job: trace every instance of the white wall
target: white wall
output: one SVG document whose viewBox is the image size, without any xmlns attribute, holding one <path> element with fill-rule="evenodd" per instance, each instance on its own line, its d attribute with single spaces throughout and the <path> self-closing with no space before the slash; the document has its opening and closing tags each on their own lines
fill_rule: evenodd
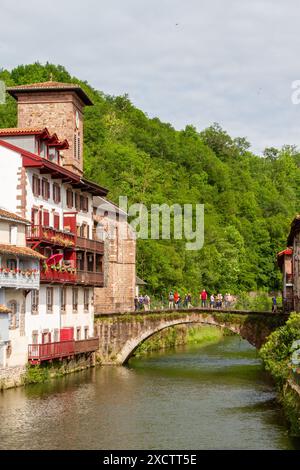
<svg viewBox="0 0 300 470">
<path fill-rule="evenodd" d="M 25 329 L 26 335 L 30 344 L 32 341 L 32 331 L 39 331 L 39 342 L 41 342 L 43 330 L 49 330 L 53 342 L 54 337 L 54 330 L 66 327 L 74 327 L 75 338 L 76 340 L 76 327 L 81 327 L 81 339 L 84 339 L 84 327 L 89 327 L 89 336 L 92 337 L 94 333 L 93 327 L 94 309 L 92 304 L 93 288 L 89 288 L 90 292 L 90 303 L 88 312 L 84 311 L 84 287 L 78 287 L 78 310 L 75 314 L 72 307 L 72 287 L 67 287 L 66 300 L 66 309 L 65 313 L 61 313 L 60 304 L 60 286 L 53 286 L 53 308 L 51 313 L 47 312 L 46 299 L 46 291 L 47 285 L 41 285 L 39 293 L 39 309 L 38 314 L 31 314 L 31 294 L 27 295 L 26 304 Z"/>
<path fill-rule="evenodd" d="M 21 156 L 20 154 L 16 152 L 6 148 L 0 145 L 0 175 L 1 179 L 0 190 L 0 206 L 5 208 L 12 212 L 16 212 L 17 200 L 17 196 L 18 174 L 17 176 L 18 171 L 22 165 Z"/>
<path fill-rule="evenodd" d="M 50 211 L 50 226 L 53 226 L 53 211 L 60 215 L 60 229 L 63 230 L 63 214 L 66 212 L 76 212 L 75 205 L 72 209 L 67 206 L 67 189 L 72 189 L 73 193 L 76 191 L 68 184 L 62 184 L 61 180 L 51 179 L 51 175 L 40 175 L 38 170 L 27 169 L 26 175 L 27 181 L 27 201 L 26 205 L 27 209 L 26 214 L 27 219 L 31 220 L 31 210 L 34 205 L 37 209 L 43 206 L 42 209 Z M 37 197 L 33 195 L 32 186 L 32 177 L 34 174 L 41 179 L 44 178 L 50 183 L 50 198 L 47 200 L 43 199 L 42 196 Z M 91 236 L 93 227 L 92 206 L 92 196 L 85 193 L 81 193 L 88 197 L 89 201 L 89 211 L 85 212 L 79 211 L 77 215 L 77 224 L 87 223 L 90 227 L 89 231 Z M 53 183 L 55 182 L 61 187 L 61 202 L 58 204 L 53 202 Z"/>
</svg>

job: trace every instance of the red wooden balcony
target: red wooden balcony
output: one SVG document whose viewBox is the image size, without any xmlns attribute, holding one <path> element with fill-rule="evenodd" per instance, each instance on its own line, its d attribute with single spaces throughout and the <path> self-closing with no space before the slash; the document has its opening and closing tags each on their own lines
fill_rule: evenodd
<svg viewBox="0 0 300 470">
<path fill-rule="evenodd" d="M 96 272 L 80 271 L 81 270 L 77 271 L 77 280 L 79 284 L 81 284 L 88 285 L 96 287 L 103 287 L 104 283 L 104 277 L 103 272 Z"/>
<path fill-rule="evenodd" d="M 96 337 L 78 341 L 73 340 L 47 343 L 43 344 L 32 344 L 28 345 L 28 361 L 32 364 L 39 364 L 44 361 L 51 361 L 55 359 L 61 359 L 84 353 L 95 352 L 99 347 L 99 338 Z"/>
<path fill-rule="evenodd" d="M 50 244 L 54 246 L 58 246 L 67 248 L 70 247 L 70 248 L 75 247 L 76 243 L 76 234 L 47 227 L 44 227 L 40 225 L 33 225 L 28 227 L 27 228 L 26 237 L 27 241 L 31 244 L 40 243 L 45 243 Z"/>
<path fill-rule="evenodd" d="M 102 241 L 95 240 L 81 237 L 77 236 L 76 246 L 82 250 L 90 251 L 100 253 L 98 254 L 103 254 L 104 252 L 104 242 Z"/>
<path fill-rule="evenodd" d="M 68 283 L 73 284 L 77 282 L 77 279 L 76 272 L 72 272 L 55 270 L 51 269 L 49 266 L 47 270 L 41 269 L 40 276 L 40 282 L 57 283 Z"/>
</svg>

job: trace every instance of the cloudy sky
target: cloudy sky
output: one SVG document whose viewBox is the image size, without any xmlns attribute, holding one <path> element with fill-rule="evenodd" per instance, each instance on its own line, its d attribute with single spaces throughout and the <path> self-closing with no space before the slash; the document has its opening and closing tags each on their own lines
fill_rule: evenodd
<svg viewBox="0 0 300 470">
<path fill-rule="evenodd" d="M 296 0 L 71 0 L 52 0 L 46 4 L 38 0 L 15 3 L 10 0 L 0 0 L 0 67 L 11 69 L 17 65 L 39 61 L 64 65 L 72 75 L 89 82 L 94 87 L 112 95 L 128 93 L 132 102 L 151 117 L 156 116 L 180 129 L 187 124 L 193 124 L 200 130 L 217 121 L 233 136 L 246 136 L 251 143 L 253 150 L 259 153 L 267 146 L 280 146 L 284 144 L 300 144 L 300 104 L 291 104 L 292 82 L 300 79 L 300 2 Z"/>
</svg>

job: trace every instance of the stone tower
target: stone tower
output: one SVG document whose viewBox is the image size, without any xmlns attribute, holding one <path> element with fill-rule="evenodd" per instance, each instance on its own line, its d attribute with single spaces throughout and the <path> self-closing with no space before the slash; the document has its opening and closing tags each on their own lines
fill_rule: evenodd
<svg viewBox="0 0 300 470">
<path fill-rule="evenodd" d="M 8 93 L 16 99 L 18 103 L 18 128 L 47 127 L 50 133 L 56 133 L 60 140 L 68 139 L 69 148 L 64 151 L 64 166 L 70 170 L 80 175 L 83 173 L 83 112 L 84 106 L 93 104 L 82 88 L 78 85 L 51 81 L 47 82 L 11 87 L 7 88 Z"/>
</svg>

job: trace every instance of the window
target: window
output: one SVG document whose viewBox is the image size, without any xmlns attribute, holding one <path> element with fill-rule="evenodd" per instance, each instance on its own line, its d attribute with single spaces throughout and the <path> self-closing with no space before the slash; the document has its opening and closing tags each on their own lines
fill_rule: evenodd
<svg viewBox="0 0 300 470">
<path fill-rule="evenodd" d="M 74 136 L 74 158 L 78 160 L 80 160 L 80 135 L 75 133 Z"/>
<path fill-rule="evenodd" d="M 87 313 L 89 310 L 89 289 L 84 289 L 84 309 Z"/>
<path fill-rule="evenodd" d="M 78 212 L 80 209 L 80 195 L 79 193 L 75 193 L 75 207 Z"/>
<path fill-rule="evenodd" d="M 47 147 L 44 141 L 41 140 L 39 146 L 39 152 L 40 156 L 45 157 L 46 157 L 47 153 Z"/>
<path fill-rule="evenodd" d="M 76 339 L 78 342 L 81 338 L 81 329 L 82 328 L 78 327 L 76 329 Z"/>
<path fill-rule="evenodd" d="M 89 329 L 88 327 L 84 327 L 84 338 L 86 341 L 89 337 Z"/>
<path fill-rule="evenodd" d="M 76 261 L 76 267 L 78 271 L 83 271 L 84 269 L 84 252 L 77 252 Z"/>
<path fill-rule="evenodd" d="M 17 226 L 13 225 L 10 226 L 9 243 L 13 245 L 17 245 Z"/>
<path fill-rule="evenodd" d="M 103 272 L 103 255 L 97 254 L 96 255 L 96 272 Z"/>
<path fill-rule="evenodd" d="M 17 266 L 17 262 L 16 259 L 8 259 L 7 262 L 7 268 L 9 268 L 11 270 L 16 270 Z"/>
<path fill-rule="evenodd" d="M 82 223 L 80 232 L 80 236 L 84 238 L 88 238 L 89 232 L 89 228 L 87 224 L 87 223 L 83 222 L 85 223 Z"/>
<path fill-rule="evenodd" d="M 69 208 L 73 208 L 73 194 L 72 190 L 67 189 L 69 190 L 66 191 L 67 207 Z"/>
<path fill-rule="evenodd" d="M 61 195 L 60 186 L 56 183 L 54 183 L 53 186 L 53 201 L 56 203 L 60 203 L 61 201 Z"/>
<path fill-rule="evenodd" d="M 59 340 L 59 329 L 54 329 L 53 341 L 56 342 L 60 341 Z"/>
<path fill-rule="evenodd" d="M 48 287 L 46 290 L 46 296 L 47 312 L 52 312 L 53 308 L 53 289 L 52 287 Z"/>
<path fill-rule="evenodd" d="M 51 342 L 51 332 L 50 334 L 49 330 L 44 330 L 42 333 L 42 344 L 46 344 Z"/>
<path fill-rule="evenodd" d="M 80 137 L 78 134 L 77 139 L 77 159 L 80 160 Z"/>
<path fill-rule="evenodd" d="M 49 227 L 49 211 L 45 210 L 43 210 L 43 226 L 45 227 Z"/>
<path fill-rule="evenodd" d="M 87 271 L 90 272 L 94 272 L 94 254 L 90 253 L 88 254 L 87 255 Z"/>
<path fill-rule="evenodd" d="M 50 197 L 50 184 L 47 180 L 43 178 L 42 181 L 42 197 L 46 200 L 48 200 Z"/>
<path fill-rule="evenodd" d="M 8 302 L 8 307 L 11 311 L 11 313 L 9 315 L 9 327 L 10 329 L 14 329 L 18 328 L 19 324 L 18 305 L 16 301 L 14 300 Z"/>
<path fill-rule="evenodd" d="M 75 133 L 74 135 L 74 157 L 76 160 L 77 156 L 77 137 Z"/>
<path fill-rule="evenodd" d="M 62 314 L 63 313 L 65 313 L 66 305 L 66 288 L 64 287 L 62 287 L 60 293 L 61 291 L 61 300 L 60 305 Z"/>
<path fill-rule="evenodd" d="M 80 209 L 85 212 L 88 212 L 88 197 L 86 196 L 81 195 L 80 198 Z"/>
<path fill-rule="evenodd" d="M 59 230 L 60 228 L 60 218 L 59 214 L 55 213 L 54 212 L 53 219 L 53 223 L 54 229 Z"/>
<path fill-rule="evenodd" d="M 38 314 L 39 300 L 39 291 L 37 290 L 32 290 L 31 293 L 31 313 L 34 314 Z"/>
<path fill-rule="evenodd" d="M 32 343 L 34 344 L 38 344 L 38 331 L 34 330 L 32 333 Z"/>
<path fill-rule="evenodd" d="M 33 175 L 32 180 L 32 187 L 33 195 L 37 197 L 40 196 L 41 190 L 40 183 L 40 179 L 35 175 Z"/>
<path fill-rule="evenodd" d="M 56 148 L 54 147 L 49 147 L 48 152 L 48 159 L 53 162 L 57 163 L 58 161 L 58 152 Z"/>
<path fill-rule="evenodd" d="M 72 293 L 72 300 L 73 308 L 73 312 L 77 312 L 78 308 L 78 288 L 73 288 Z"/>
</svg>

